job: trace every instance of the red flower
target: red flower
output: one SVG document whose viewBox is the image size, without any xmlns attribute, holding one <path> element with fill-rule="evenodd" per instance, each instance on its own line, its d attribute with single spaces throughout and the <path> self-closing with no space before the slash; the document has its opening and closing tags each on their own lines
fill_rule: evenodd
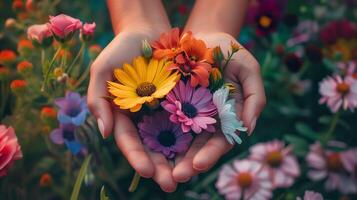
<svg viewBox="0 0 357 200">
<path fill-rule="evenodd" d="M 14 92 L 22 90 L 27 86 L 27 82 L 24 80 L 13 80 L 10 85 L 10 87 Z"/>
<path fill-rule="evenodd" d="M 14 51 L 10 50 L 4 50 L 0 51 L 0 64 L 4 64 L 4 65 L 13 63 L 16 59 L 16 55 Z"/>
<path fill-rule="evenodd" d="M 57 111 L 52 107 L 46 106 L 42 108 L 41 113 L 41 118 L 56 118 L 57 116 Z"/>
<path fill-rule="evenodd" d="M 26 72 L 32 70 L 33 66 L 33 64 L 28 61 L 20 61 L 22 62 L 18 63 L 17 67 L 17 71 L 20 73 Z"/>
</svg>

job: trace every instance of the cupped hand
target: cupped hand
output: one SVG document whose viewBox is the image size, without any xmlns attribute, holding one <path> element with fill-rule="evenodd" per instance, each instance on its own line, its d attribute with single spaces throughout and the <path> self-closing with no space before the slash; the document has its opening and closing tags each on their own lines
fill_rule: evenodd
<svg viewBox="0 0 357 200">
<path fill-rule="evenodd" d="M 241 49 L 236 53 L 235 53 L 232 60 L 224 70 L 224 75 L 226 82 L 233 83 L 237 89 L 235 95 L 237 116 L 242 120 L 244 125 L 248 128 L 248 133 L 251 134 L 255 128 L 257 120 L 266 103 L 266 99 L 262 80 L 260 72 L 260 66 L 254 57 L 245 49 Z M 193 176 L 199 173 L 209 170 L 219 159 L 223 155 L 233 147 L 227 141 L 222 132 L 218 131 L 212 134 L 204 133 L 197 136 L 193 142 L 189 150 L 183 155 L 178 156 L 175 167 L 173 171 L 173 180 L 179 182 L 186 182 Z M 239 44 L 234 37 L 226 33 L 214 32 L 212 33 L 198 33 L 194 34 L 196 38 L 204 40 L 208 47 L 213 48 L 217 46 L 221 47 L 223 53 L 231 50 L 231 42 Z"/>
<path fill-rule="evenodd" d="M 113 131 L 117 145 L 130 164 L 140 176 L 148 178 L 153 178 L 165 192 L 171 192 L 175 190 L 177 185 L 172 176 L 172 167 L 165 157 L 161 154 L 148 151 L 143 145 L 137 132 L 136 126 L 125 112 L 112 105 L 105 97 L 108 96 L 107 89 L 107 81 L 113 79 L 113 70 L 122 66 L 124 62 L 131 63 L 134 57 L 141 55 L 141 44 L 144 39 L 151 41 L 157 39 L 160 33 L 168 30 L 154 30 L 141 28 L 140 30 L 136 30 L 124 31 L 118 34 L 101 53 L 94 62 L 91 67 L 90 80 L 88 91 L 88 105 L 92 114 L 96 117 L 100 131 L 104 139 L 107 138 Z"/>
</svg>

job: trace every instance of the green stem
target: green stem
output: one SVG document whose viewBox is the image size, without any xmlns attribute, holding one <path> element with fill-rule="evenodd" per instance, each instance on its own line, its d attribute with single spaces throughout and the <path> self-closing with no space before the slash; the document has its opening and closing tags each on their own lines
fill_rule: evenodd
<svg viewBox="0 0 357 200">
<path fill-rule="evenodd" d="M 337 111 L 334 115 L 330 124 L 330 126 L 326 133 L 324 135 L 322 139 L 323 146 L 324 145 L 328 144 L 327 143 L 331 138 L 334 132 L 339 120 L 340 115 L 340 111 Z"/>
<path fill-rule="evenodd" d="M 129 192 L 134 192 L 136 189 L 140 181 L 140 177 L 141 178 L 139 174 L 136 172 L 135 173 L 129 188 L 129 190 L 128 188 Z"/>
<path fill-rule="evenodd" d="M 42 48 L 41 51 L 41 65 L 44 66 L 45 62 L 45 49 Z"/>
<path fill-rule="evenodd" d="M 227 67 L 229 63 L 232 58 L 232 56 L 235 54 L 233 53 L 228 52 L 228 58 L 227 58 L 225 63 L 222 69 L 222 71 Z"/>
<path fill-rule="evenodd" d="M 67 68 L 66 72 L 69 74 L 71 71 L 73 67 L 79 58 L 83 56 L 84 51 L 85 47 L 85 43 L 82 43 L 81 47 L 76 56 L 69 67 Z"/>
<path fill-rule="evenodd" d="M 54 65 L 54 62 L 60 51 L 62 47 L 60 46 L 57 50 L 52 59 L 46 72 L 46 76 L 45 74 L 44 80 L 42 84 L 41 91 L 44 91 L 47 84 L 50 73 L 53 69 Z"/>
<path fill-rule="evenodd" d="M 74 89 L 81 85 L 84 80 L 86 80 L 86 79 L 88 76 L 90 69 L 91 62 L 89 65 L 78 79 L 78 80 L 74 86 L 73 87 Z"/>
</svg>

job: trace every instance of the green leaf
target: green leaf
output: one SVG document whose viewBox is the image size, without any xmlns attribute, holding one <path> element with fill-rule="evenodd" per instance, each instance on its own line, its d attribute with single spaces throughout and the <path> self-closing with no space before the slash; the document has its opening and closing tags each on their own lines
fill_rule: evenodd
<svg viewBox="0 0 357 200">
<path fill-rule="evenodd" d="M 80 189 L 86 173 L 92 156 L 90 155 L 88 155 L 84 161 L 81 167 L 76 180 L 74 187 L 72 191 L 71 198 L 69 199 L 73 200 L 77 200 L 78 198 Z"/>
<path fill-rule="evenodd" d="M 301 122 L 297 122 L 295 125 L 295 128 L 298 133 L 303 136 L 307 137 L 309 139 L 313 140 L 317 140 L 318 138 L 318 134 L 314 131 L 306 124 Z"/>
<path fill-rule="evenodd" d="M 293 152 L 298 156 L 304 156 L 308 151 L 309 146 L 307 142 L 307 141 L 300 137 L 293 135 L 289 134 L 284 136 L 284 139 L 288 142 L 293 146 Z"/>
<path fill-rule="evenodd" d="M 325 115 L 320 117 L 319 117 L 318 121 L 320 122 L 318 123 L 324 124 L 325 124 L 325 125 L 330 123 L 332 119 L 332 117 L 330 116 Z"/>
<path fill-rule="evenodd" d="M 100 200 L 109 200 L 109 197 L 106 195 L 105 186 L 103 185 L 100 192 Z"/>
</svg>

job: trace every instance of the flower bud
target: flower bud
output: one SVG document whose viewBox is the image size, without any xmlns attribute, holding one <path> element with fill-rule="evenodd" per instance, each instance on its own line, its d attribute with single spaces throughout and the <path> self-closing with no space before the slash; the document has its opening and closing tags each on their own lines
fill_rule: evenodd
<svg viewBox="0 0 357 200">
<path fill-rule="evenodd" d="M 5 22 L 5 27 L 6 29 L 10 29 L 14 28 L 17 24 L 17 21 L 13 18 L 8 18 Z"/>
<path fill-rule="evenodd" d="M 27 86 L 27 82 L 24 80 L 13 80 L 10 85 L 11 90 L 16 94 L 23 94 L 21 93 L 25 92 Z"/>
<path fill-rule="evenodd" d="M 220 68 L 214 67 L 213 66 L 210 76 L 210 88 L 212 91 L 216 91 L 217 89 L 221 88 L 224 83 L 224 81 L 221 73 L 219 69 Z"/>
<path fill-rule="evenodd" d="M 221 65 L 222 61 L 224 60 L 224 56 L 220 47 L 219 46 L 215 46 L 217 47 L 213 48 L 213 57 L 215 61 L 216 64 Z"/>
<path fill-rule="evenodd" d="M 60 75 L 61 77 L 63 73 L 63 69 L 61 67 L 57 67 L 55 68 L 53 73 L 56 78 L 60 77 Z"/>
<path fill-rule="evenodd" d="M 12 7 L 13 10 L 17 12 L 18 11 L 20 11 L 24 9 L 24 5 L 22 0 L 13 0 Z"/>
<path fill-rule="evenodd" d="M 40 179 L 40 183 L 39 183 L 41 187 L 47 187 L 51 185 L 53 181 L 52 177 L 49 173 L 45 173 L 41 175 Z"/>
<path fill-rule="evenodd" d="M 35 46 L 42 47 L 47 47 L 51 45 L 53 40 L 52 33 L 46 24 L 34 24 L 36 25 L 31 25 L 27 30 L 27 35 L 28 39 L 32 41 Z"/>
<path fill-rule="evenodd" d="M 40 116 L 41 114 L 41 119 L 45 120 L 46 119 L 55 119 L 57 116 L 57 111 L 52 107 L 48 106 L 44 106 L 41 110 Z"/>
<path fill-rule="evenodd" d="M 98 45 L 98 44 L 94 44 L 90 46 L 89 49 L 89 55 L 92 60 L 93 60 L 99 55 L 102 50 L 101 46 Z"/>
<path fill-rule="evenodd" d="M 80 36 L 83 41 L 89 41 L 93 38 L 95 29 L 96 27 L 96 23 L 94 22 L 90 24 L 89 23 L 85 23 L 81 29 L 81 31 Z"/>
<path fill-rule="evenodd" d="M 27 74 L 31 72 L 33 68 L 33 64 L 28 61 L 20 61 L 22 62 L 18 63 L 17 67 L 17 71 L 22 74 Z"/>
<path fill-rule="evenodd" d="M 227 87 L 229 89 L 229 93 L 232 94 L 237 92 L 237 90 L 235 86 L 231 83 L 226 83 L 224 84 L 226 88 Z"/>
<path fill-rule="evenodd" d="M 54 16 L 50 16 L 50 20 L 49 21 L 48 26 L 52 33 L 53 33 L 56 40 L 62 43 L 70 40 L 73 36 L 76 31 L 82 28 L 82 22 L 78 19 L 68 16 L 69 15 L 59 14 L 61 15 Z"/>
<path fill-rule="evenodd" d="M 16 61 L 16 57 L 17 57 L 14 51 L 10 50 L 4 50 L 0 51 L 0 64 L 6 65 L 10 65 Z"/>
<path fill-rule="evenodd" d="M 147 40 L 143 40 L 142 43 L 142 52 L 145 58 L 150 58 L 152 55 L 152 49 L 148 41 Z"/>
<path fill-rule="evenodd" d="M 239 45 L 239 44 L 235 42 L 231 42 L 231 45 L 232 53 L 235 53 L 241 49 L 243 48 Z"/>
<path fill-rule="evenodd" d="M 31 54 L 33 49 L 34 49 L 34 47 L 31 41 L 26 39 L 20 39 L 18 43 L 17 50 L 20 54 L 21 55 L 25 57 L 27 57 Z"/>
</svg>

